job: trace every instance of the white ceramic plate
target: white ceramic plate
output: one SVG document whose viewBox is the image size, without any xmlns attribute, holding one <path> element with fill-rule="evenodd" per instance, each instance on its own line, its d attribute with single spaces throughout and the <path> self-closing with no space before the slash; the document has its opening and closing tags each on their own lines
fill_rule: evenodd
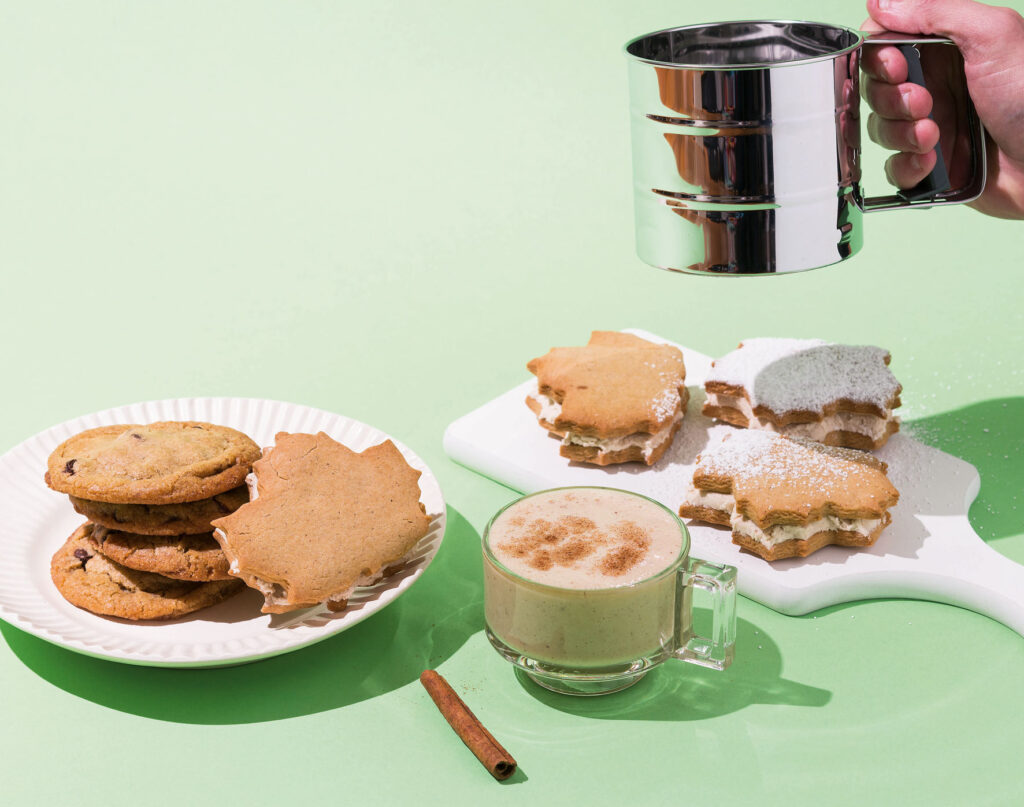
<svg viewBox="0 0 1024 807">
<path fill-rule="evenodd" d="M 0 553 L 0 618 L 24 631 L 74 651 L 111 660 L 144 665 L 190 667 L 214 666 L 253 661 L 303 647 L 348 629 L 395 600 L 419 578 L 436 555 L 445 532 L 445 504 L 437 480 L 420 458 L 399 442 L 371 426 L 325 411 L 289 403 L 257 399 L 199 398 L 147 402 L 112 409 L 74 419 L 33 436 L 0 457 Z M 65 496 L 48 489 L 43 480 L 48 455 L 63 441 L 81 430 L 117 423 L 146 423 L 164 420 L 195 420 L 226 425 L 243 431 L 261 445 L 271 446 L 278 431 L 314 433 L 321 430 L 357 452 L 391 438 L 412 467 L 420 471 L 421 500 L 431 518 L 430 529 L 400 570 L 373 586 L 355 590 L 345 611 L 334 614 L 320 607 L 275 616 L 260 613 L 263 596 L 251 588 L 218 605 L 177 620 L 136 622 L 98 616 L 71 605 L 58 593 L 49 576 L 50 557 L 82 521 Z"/>
</svg>

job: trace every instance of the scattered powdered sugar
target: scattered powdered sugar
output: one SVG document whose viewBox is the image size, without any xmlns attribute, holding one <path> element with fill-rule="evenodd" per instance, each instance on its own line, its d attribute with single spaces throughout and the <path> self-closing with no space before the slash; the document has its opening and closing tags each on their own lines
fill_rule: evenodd
<svg viewBox="0 0 1024 807">
<path fill-rule="evenodd" d="M 731 477 L 735 484 L 747 480 L 769 482 L 772 487 L 804 482 L 812 482 L 815 492 L 826 496 L 846 490 L 852 480 L 858 477 L 877 477 L 879 471 L 866 455 L 856 450 L 827 446 L 799 438 L 787 438 L 771 432 L 752 430 L 737 430 L 725 435 L 721 441 L 708 447 L 701 453 L 697 466 L 700 471 L 711 476 Z"/>
<path fill-rule="evenodd" d="M 888 351 L 877 347 L 834 344 L 815 339 L 753 338 L 742 342 L 741 347 L 716 360 L 707 376 L 708 383 L 715 381 L 745 388 L 752 406 L 763 405 L 778 414 L 799 410 L 820 411 L 827 405 L 841 398 L 871 404 L 885 411 L 901 387 L 886 365 Z"/>
</svg>

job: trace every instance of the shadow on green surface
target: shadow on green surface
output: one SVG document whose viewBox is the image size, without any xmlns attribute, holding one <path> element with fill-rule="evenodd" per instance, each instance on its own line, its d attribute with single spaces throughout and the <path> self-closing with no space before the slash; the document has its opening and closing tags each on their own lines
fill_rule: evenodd
<svg viewBox="0 0 1024 807">
<path fill-rule="evenodd" d="M 777 704 L 791 706 L 823 707 L 831 700 L 831 691 L 794 682 L 781 677 L 782 657 L 778 647 L 762 630 L 746 620 L 737 621 L 736 661 L 726 670 L 719 672 L 674 660 L 669 661 L 650 673 L 638 683 L 623 692 L 594 698 L 578 698 L 552 693 L 529 680 L 525 674 L 517 671 L 520 682 L 526 691 L 536 699 L 557 710 L 589 718 L 664 721 L 691 721 L 719 717 L 755 704 Z"/>
<path fill-rule="evenodd" d="M 65 691 L 109 708 L 157 720 L 202 724 L 235 724 L 277 720 L 336 709 L 386 693 L 416 681 L 423 669 L 437 667 L 483 627 L 482 588 L 478 534 L 465 518 L 449 506 L 447 531 L 437 556 L 421 580 L 389 607 L 338 635 L 301 650 L 246 665 L 213 669 L 179 669 L 133 666 L 80 655 L 0 622 L 0 632 L 19 659 L 39 676 Z"/>
<path fill-rule="evenodd" d="M 983 401 L 956 410 L 906 422 L 903 427 L 906 432 L 922 442 L 958 457 L 974 465 L 981 477 L 981 492 L 969 510 L 969 521 L 985 541 L 1021 534 L 1024 529 L 1024 509 L 1017 508 L 1021 491 L 1021 480 L 1024 476 L 1024 397 L 1014 397 Z"/>
</svg>

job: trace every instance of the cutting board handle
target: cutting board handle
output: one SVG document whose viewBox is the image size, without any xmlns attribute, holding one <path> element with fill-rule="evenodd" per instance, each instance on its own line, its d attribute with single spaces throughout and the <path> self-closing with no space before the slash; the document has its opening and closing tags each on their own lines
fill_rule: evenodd
<svg viewBox="0 0 1024 807">
<path fill-rule="evenodd" d="M 919 582 L 919 593 L 927 598 L 960 606 L 996 620 L 1024 637 L 1024 567 L 993 549 L 978 538 L 970 550 L 958 554 L 948 553 L 941 567 L 922 571 Z"/>
</svg>

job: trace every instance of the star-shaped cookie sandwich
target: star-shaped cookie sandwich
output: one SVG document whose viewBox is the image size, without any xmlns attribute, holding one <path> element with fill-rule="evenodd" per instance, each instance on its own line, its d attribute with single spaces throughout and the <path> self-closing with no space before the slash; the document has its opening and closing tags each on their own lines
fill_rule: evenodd
<svg viewBox="0 0 1024 807">
<path fill-rule="evenodd" d="M 899 493 L 886 476 L 887 465 L 871 455 L 857 450 L 824 445 L 802 438 L 791 438 L 765 431 L 741 430 L 726 434 L 719 442 L 704 449 L 698 457 L 691 486 L 678 513 L 683 517 L 732 527 L 732 542 L 770 561 L 796 556 L 804 557 L 829 544 L 862 548 L 872 545 L 892 519 L 888 510 L 898 502 Z"/>
<path fill-rule="evenodd" d="M 682 352 L 675 347 L 653 343 L 633 335 L 619 332 L 594 331 L 585 347 L 555 347 L 543 356 L 530 361 L 526 367 L 537 376 L 537 390 L 528 396 L 526 403 L 538 418 L 539 424 L 562 439 L 560 455 L 571 460 L 599 465 L 637 461 L 652 465 L 666 452 L 681 424 L 688 400 Z"/>
<path fill-rule="evenodd" d="M 900 405 L 901 386 L 889 369 L 890 353 L 879 347 L 834 344 L 814 339 L 755 338 L 743 341 L 737 349 L 714 361 L 705 381 L 707 396 L 702 413 L 740 427 L 773 431 L 832 445 L 869 450 L 881 447 L 900 426 L 892 411 Z"/>
</svg>

